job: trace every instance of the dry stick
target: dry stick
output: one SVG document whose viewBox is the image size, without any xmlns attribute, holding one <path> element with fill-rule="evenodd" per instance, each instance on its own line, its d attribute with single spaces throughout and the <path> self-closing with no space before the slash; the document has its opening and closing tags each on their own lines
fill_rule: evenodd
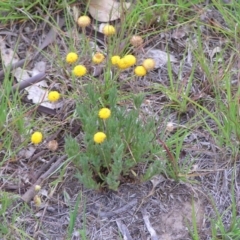
<svg viewBox="0 0 240 240">
<path fill-rule="evenodd" d="M 44 73 L 40 73 L 34 76 L 27 79 L 16 84 L 12 87 L 12 92 L 15 92 L 16 90 L 20 90 L 19 91 L 28 87 L 43 80 L 46 76 L 47 75 L 43 72 Z"/>
<path fill-rule="evenodd" d="M 117 225 L 120 231 L 123 236 L 123 239 L 126 240 L 133 240 L 133 239 L 130 234 L 128 229 L 125 224 L 123 224 L 121 220 L 116 220 Z"/>
<path fill-rule="evenodd" d="M 49 115 L 56 116 L 57 113 L 56 110 L 45 107 L 40 105 L 36 105 L 35 107 L 36 109 L 38 111 Z M 20 100 L 24 103 L 28 103 L 32 105 L 34 104 L 30 101 L 26 99 L 22 99 Z M 33 110 L 34 112 L 35 110 L 35 109 Z"/>
<path fill-rule="evenodd" d="M 143 219 L 146 226 L 151 236 L 151 240 L 158 240 L 158 237 L 155 230 L 153 228 L 150 222 L 149 217 L 145 208 L 141 210 L 143 218 Z"/>
<path fill-rule="evenodd" d="M 40 73 L 30 78 L 16 84 L 12 87 L 12 93 L 13 93 L 17 90 L 21 90 L 26 88 L 38 82 L 42 81 L 42 79 L 44 79 L 46 75 L 45 73 Z M 51 115 L 56 115 L 56 110 L 51 109 L 40 105 L 38 107 L 36 104 L 36 109 L 41 112 Z M 22 98 L 22 102 L 27 102 L 23 99 Z M 30 103 L 32 103 L 33 102 L 28 102 Z"/>
<path fill-rule="evenodd" d="M 21 67 L 25 64 L 27 60 L 25 59 L 23 59 L 21 60 L 16 63 L 12 65 L 9 64 L 7 67 L 8 68 L 9 66 L 9 71 L 11 71 L 19 67 Z M 5 74 L 4 70 L 1 70 L 0 73 L 0 81 L 4 79 Z"/>
<path fill-rule="evenodd" d="M 54 172 L 67 157 L 65 154 L 64 156 L 60 157 L 50 168 L 48 171 L 41 175 L 41 176 L 30 188 L 21 198 L 24 202 L 29 203 L 36 193 L 35 188 L 36 185 L 43 185 L 44 181 Z"/>
<path fill-rule="evenodd" d="M 47 163 L 48 164 L 44 164 L 32 178 L 31 183 L 33 179 L 34 183 L 41 175 L 42 174 L 48 169 L 49 169 L 49 168 L 52 164 L 52 163 L 56 161 L 57 157 L 58 156 L 55 156 L 51 158 Z"/>
</svg>

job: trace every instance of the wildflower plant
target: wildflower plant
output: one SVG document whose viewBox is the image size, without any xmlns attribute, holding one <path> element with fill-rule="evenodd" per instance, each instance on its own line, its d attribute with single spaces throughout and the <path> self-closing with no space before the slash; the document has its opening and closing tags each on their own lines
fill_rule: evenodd
<svg viewBox="0 0 240 240">
<path fill-rule="evenodd" d="M 118 106 L 116 98 L 117 94 L 117 89 L 111 88 L 107 93 L 96 93 L 93 85 L 87 85 L 85 91 L 87 94 L 84 101 L 76 106 L 76 113 L 80 120 L 84 134 L 82 142 L 77 141 L 75 138 L 68 136 L 65 143 L 65 150 L 69 158 L 73 159 L 73 162 L 78 170 L 77 178 L 88 188 L 97 189 L 104 187 L 111 189 L 116 190 L 124 177 L 137 178 L 137 180 L 148 180 L 154 175 L 161 172 L 164 166 L 164 162 L 159 160 L 156 156 L 162 153 L 161 147 L 156 141 L 155 137 L 156 129 L 154 120 L 149 118 L 142 120 L 141 115 L 140 107 L 143 97 L 139 96 L 132 98 L 134 107 L 130 110 L 124 107 Z M 136 167 L 143 163 L 147 170 L 143 173 L 136 173 Z"/>
</svg>

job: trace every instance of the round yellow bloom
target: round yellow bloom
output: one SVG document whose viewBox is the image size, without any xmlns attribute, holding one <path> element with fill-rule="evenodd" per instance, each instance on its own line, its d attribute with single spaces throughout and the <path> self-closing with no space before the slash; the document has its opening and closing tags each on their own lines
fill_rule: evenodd
<svg viewBox="0 0 240 240">
<path fill-rule="evenodd" d="M 130 54 L 125 56 L 124 55 L 123 59 L 126 64 L 130 67 L 134 65 L 135 65 L 136 61 L 136 57 Z"/>
<path fill-rule="evenodd" d="M 103 28 L 103 34 L 106 36 L 110 36 L 115 34 L 116 32 L 115 27 L 112 25 L 107 24 L 107 26 L 106 24 Z"/>
<path fill-rule="evenodd" d="M 145 76 L 147 72 L 145 68 L 142 66 L 137 66 L 134 70 L 135 74 L 138 76 Z"/>
<path fill-rule="evenodd" d="M 41 187 L 40 185 L 35 185 L 35 191 L 38 191 L 36 192 L 40 191 Z"/>
<path fill-rule="evenodd" d="M 143 65 L 144 68 L 148 71 L 150 71 L 154 69 L 155 67 L 155 63 L 154 59 L 149 58 L 144 60 L 142 65 Z"/>
<path fill-rule="evenodd" d="M 60 93 L 56 91 L 50 91 L 48 95 L 48 99 L 50 102 L 54 102 L 58 101 L 60 97 Z"/>
<path fill-rule="evenodd" d="M 85 27 L 89 26 L 91 24 L 91 20 L 90 17 L 86 16 L 82 16 L 80 17 L 79 17 L 77 22 L 79 26 L 84 28 Z"/>
<path fill-rule="evenodd" d="M 99 144 L 103 143 L 106 138 L 106 134 L 102 132 L 97 132 L 94 136 L 93 141 L 94 139 L 94 142 Z"/>
<path fill-rule="evenodd" d="M 108 108 L 102 108 L 102 110 L 101 108 L 98 114 L 98 115 L 101 119 L 105 119 L 109 118 L 111 114 L 111 110 Z"/>
<path fill-rule="evenodd" d="M 43 136 L 41 132 L 36 132 L 38 131 L 34 132 L 31 136 L 31 142 L 34 144 L 38 144 L 42 142 Z"/>
<path fill-rule="evenodd" d="M 34 202 L 37 207 L 41 206 L 41 200 L 40 196 L 36 195 L 35 194 L 33 201 L 34 199 Z"/>
<path fill-rule="evenodd" d="M 117 65 L 120 59 L 120 56 L 116 55 L 111 57 L 111 62 L 113 65 Z"/>
<path fill-rule="evenodd" d="M 117 64 L 118 68 L 123 70 L 128 68 L 130 66 L 125 62 L 124 58 L 121 58 L 118 62 Z"/>
<path fill-rule="evenodd" d="M 70 64 L 75 63 L 77 61 L 78 57 L 78 56 L 75 52 L 71 52 L 67 54 L 66 58 L 66 62 Z"/>
<path fill-rule="evenodd" d="M 84 76 L 87 72 L 87 70 L 85 66 L 81 65 L 78 65 L 74 67 L 73 72 L 74 75 L 79 77 Z"/>
<path fill-rule="evenodd" d="M 98 52 L 97 53 L 96 52 L 92 58 L 93 63 L 98 64 L 102 62 L 103 62 L 103 61 L 105 58 L 103 54 Z"/>
</svg>

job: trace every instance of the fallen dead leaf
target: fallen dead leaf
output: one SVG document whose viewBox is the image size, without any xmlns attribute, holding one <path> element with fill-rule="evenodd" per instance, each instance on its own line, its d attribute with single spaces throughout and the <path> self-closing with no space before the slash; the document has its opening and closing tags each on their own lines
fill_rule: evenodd
<svg viewBox="0 0 240 240">
<path fill-rule="evenodd" d="M 89 9 L 89 11 L 92 17 L 97 20 L 103 22 L 107 22 L 115 20 L 119 18 L 120 18 L 122 12 L 130 7 L 131 3 L 127 3 L 124 1 L 123 3 L 117 2 L 113 0 L 90 0 Z"/>
<path fill-rule="evenodd" d="M 62 102 L 53 103 L 49 102 L 47 98 L 48 94 L 48 86 L 47 81 L 43 80 L 37 83 L 36 83 L 29 87 L 25 88 L 25 89 L 28 93 L 28 94 L 27 98 L 36 104 L 40 104 L 42 106 L 52 109 L 60 108 L 62 106 Z M 12 71 L 13 74 L 17 81 L 20 82 L 28 79 L 31 77 L 43 72 L 45 72 L 45 62 L 36 62 L 34 68 L 30 71 L 26 70 L 19 67 L 13 70 Z M 11 63 L 13 64 L 19 61 L 19 57 L 17 55 L 11 48 L 7 48 L 7 45 L 3 38 L 0 35 L 0 45 L 1 57 L 3 65 L 6 67 Z"/>
</svg>

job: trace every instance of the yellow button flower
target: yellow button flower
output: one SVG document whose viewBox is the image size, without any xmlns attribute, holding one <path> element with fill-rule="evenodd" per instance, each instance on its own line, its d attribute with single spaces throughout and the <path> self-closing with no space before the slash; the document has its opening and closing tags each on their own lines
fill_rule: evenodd
<svg viewBox="0 0 240 240">
<path fill-rule="evenodd" d="M 91 24 L 91 20 L 90 17 L 86 16 L 82 16 L 80 17 L 79 17 L 77 22 L 79 26 L 84 28 L 85 27 L 89 26 Z"/>
<path fill-rule="evenodd" d="M 106 36 L 110 36 L 115 34 L 116 32 L 115 27 L 112 25 L 107 24 L 107 26 L 106 24 L 103 28 L 103 34 Z"/>
<path fill-rule="evenodd" d="M 118 68 L 123 70 L 128 68 L 130 66 L 125 62 L 124 58 L 121 58 L 118 62 L 117 64 Z"/>
<path fill-rule="evenodd" d="M 78 56 L 75 52 L 71 52 L 67 54 L 66 58 L 66 62 L 70 64 L 75 63 L 77 61 L 78 57 Z"/>
<path fill-rule="evenodd" d="M 48 95 L 48 99 L 50 102 L 54 102 L 58 101 L 60 97 L 60 93 L 56 91 L 50 91 Z"/>
<path fill-rule="evenodd" d="M 42 142 L 43 136 L 41 132 L 35 131 L 37 132 L 34 132 L 31 136 L 31 142 L 34 144 L 38 144 Z"/>
<path fill-rule="evenodd" d="M 87 72 L 87 70 L 85 66 L 83 65 L 78 65 L 74 67 L 73 72 L 74 75 L 79 77 L 84 76 Z"/>
<path fill-rule="evenodd" d="M 117 65 L 120 59 L 120 56 L 116 55 L 111 57 L 111 62 L 113 65 Z"/>
<path fill-rule="evenodd" d="M 34 199 L 34 202 L 35 206 L 40 207 L 41 205 L 41 200 L 40 196 L 36 195 L 35 194 L 33 201 Z"/>
<path fill-rule="evenodd" d="M 137 66 L 134 70 L 135 74 L 138 76 L 145 76 L 147 72 L 145 68 L 142 66 Z"/>
<path fill-rule="evenodd" d="M 136 57 L 130 54 L 125 56 L 124 55 L 123 59 L 126 64 L 130 67 L 134 65 L 135 65 L 136 61 Z"/>
<path fill-rule="evenodd" d="M 98 64 L 102 62 L 103 62 L 103 61 L 105 58 L 103 54 L 98 52 L 97 53 L 96 52 L 92 58 L 93 63 Z"/>
<path fill-rule="evenodd" d="M 155 67 L 155 63 L 154 59 L 149 58 L 144 60 L 142 65 L 143 65 L 144 68 L 148 71 L 150 71 L 154 69 Z"/>
<path fill-rule="evenodd" d="M 106 138 L 106 134 L 102 132 L 97 132 L 94 136 L 93 141 L 94 139 L 94 142 L 99 144 L 103 143 Z"/>
<path fill-rule="evenodd" d="M 111 114 L 111 110 L 107 108 L 102 108 L 102 110 L 101 108 L 98 114 L 98 115 L 101 119 L 105 119 L 109 118 Z"/>
<path fill-rule="evenodd" d="M 35 185 L 35 191 L 37 191 L 37 192 L 41 190 L 41 186 L 39 185 Z"/>
</svg>

